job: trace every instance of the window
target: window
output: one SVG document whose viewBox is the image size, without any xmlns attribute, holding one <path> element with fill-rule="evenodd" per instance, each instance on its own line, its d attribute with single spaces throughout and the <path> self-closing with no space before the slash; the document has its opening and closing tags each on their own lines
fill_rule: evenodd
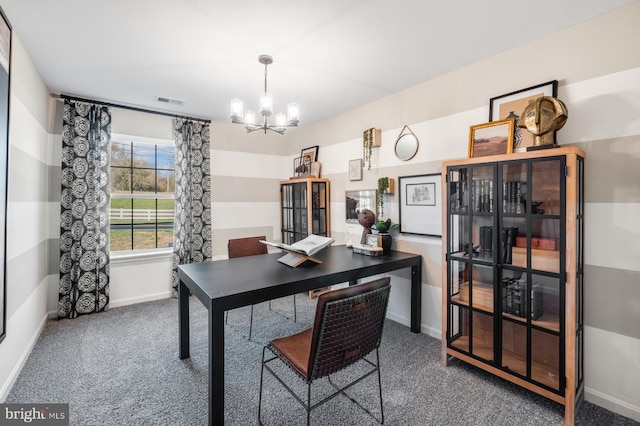
<svg viewBox="0 0 640 426">
<path fill-rule="evenodd" d="M 174 197 L 175 180 L 174 167 L 175 149 L 171 140 L 170 144 L 111 141 L 111 166 L 110 245 L 112 251 L 121 251 L 172 247 L 173 235 Z"/>
</svg>

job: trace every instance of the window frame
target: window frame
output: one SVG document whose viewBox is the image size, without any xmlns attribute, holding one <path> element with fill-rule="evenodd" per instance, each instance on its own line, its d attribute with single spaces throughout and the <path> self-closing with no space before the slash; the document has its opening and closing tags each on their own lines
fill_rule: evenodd
<svg viewBox="0 0 640 426">
<path fill-rule="evenodd" d="M 173 253 L 173 247 L 160 247 L 140 249 L 133 248 L 133 240 L 132 243 L 131 248 L 123 250 L 114 250 L 110 248 L 110 257 L 112 261 L 121 262 L 132 261 L 141 259 L 167 257 Z M 111 134 L 110 149 L 112 144 L 123 144 L 127 145 L 133 143 L 146 144 L 156 146 L 169 146 L 173 148 L 175 156 L 175 142 L 170 139 L 153 138 L 122 134 Z M 175 200 L 175 192 L 171 193 L 115 193 L 111 192 L 109 205 L 110 231 L 111 238 L 111 200 L 116 199 L 156 199 L 156 233 L 157 231 L 157 200 L 164 199 L 168 199 Z M 159 170 L 167 170 L 162 168 L 158 168 L 157 162 L 154 167 L 148 169 L 154 171 L 154 175 Z M 111 172 L 114 166 L 110 163 L 110 182 L 111 180 Z M 134 169 L 132 162 L 128 168 Z M 175 177 L 175 163 L 173 171 Z M 131 228 L 133 238 L 133 227 Z M 157 235 L 156 237 L 156 246 L 157 244 Z M 133 191 L 133 187 L 129 190 Z"/>
</svg>

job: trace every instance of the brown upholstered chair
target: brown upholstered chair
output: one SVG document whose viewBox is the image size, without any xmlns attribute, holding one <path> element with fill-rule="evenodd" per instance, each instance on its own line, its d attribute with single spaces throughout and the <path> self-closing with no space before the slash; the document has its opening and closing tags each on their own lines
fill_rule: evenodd
<svg viewBox="0 0 640 426">
<path fill-rule="evenodd" d="M 259 236 L 257 237 L 251 237 L 232 239 L 228 240 L 228 257 L 231 258 L 244 257 L 249 256 L 266 254 L 268 253 L 267 246 L 259 242 L 262 240 L 266 240 L 266 236 Z"/>
<path fill-rule="evenodd" d="M 269 371 L 294 397 L 306 410 L 308 426 L 311 411 L 339 394 L 345 395 L 375 419 L 384 424 L 379 357 L 378 349 L 380 344 L 390 291 L 390 278 L 386 277 L 366 283 L 324 293 L 318 299 L 313 327 L 293 335 L 272 340 L 263 350 L 258 413 L 258 422 L 262 424 L 261 413 L 264 369 Z M 346 389 L 377 372 L 380 398 L 380 419 L 376 419 L 371 412 L 345 393 Z M 268 364 L 279 359 L 307 383 L 306 401 L 296 394 Z M 359 361 L 367 362 L 371 368 L 366 373 L 346 386 L 338 387 L 329 376 Z M 326 376 L 336 392 L 321 400 L 312 404 L 311 397 L 311 382 Z M 374 351 L 376 352 L 375 363 L 364 357 Z M 267 350 L 276 355 L 265 360 Z"/>
<path fill-rule="evenodd" d="M 266 236 L 258 236 L 256 237 L 250 237 L 231 239 L 228 242 L 228 257 L 233 258 L 267 254 L 268 253 L 267 246 L 259 241 L 266 240 Z M 253 311 L 253 305 L 251 305 L 250 318 L 249 334 L 248 338 L 251 340 L 252 333 Z M 297 316 L 295 300 L 295 294 L 294 297 L 294 323 L 297 319 Z M 228 310 L 225 314 L 225 323 L 227 323 L 228 315 Z M 271 302 L 269 302 L 269 307 L 271 310 Z"/>
</svg>

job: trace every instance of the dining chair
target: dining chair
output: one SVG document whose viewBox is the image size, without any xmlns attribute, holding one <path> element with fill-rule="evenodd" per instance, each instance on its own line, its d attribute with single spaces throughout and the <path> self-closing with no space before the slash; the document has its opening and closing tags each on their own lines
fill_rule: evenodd
<svg viewBox="0 0 640 426">
<path fill-rule="evenodd" d="M 386 277 L 365 283 L 327 292 L 318 297 L 314 323 L 312 327 L 296 334 L 272 340 L 263 349 L 259 394 L 258 421 L 262 425 L 262 399 L 265 368 L 306 409 L 308 426 L 311 411 L 340 394 L 344 395 L 383 425 L 384 421 L 379 355 L 379 349 L 390 291 L 390 278 Z M 380 403 L 380 419 L 345 392 L 348 388 L 377 372 Z M 278 359 L 296 373 L 307 385 L 306 402 L 292 389 L 270 364 Z M 330 376 L 360 361 L 365 362 L 366 373 L 344 386 L 339 386 L 332 381 Z M 336 391 L 323 399 L 312 404 L 311 389 L 312 382 L 325 377 Z M 375 351 L 375 362 L 364 357 Z M 268 350 L 274 355 L 266 360 Z"/>
<path fill-rule="evenodd" d="M 228 242 L 228 258 L 234 258 L 258 255 L 263 255 L 268 253 L 267 246 L 259 241 L 266 240 L 266 236 L 257 236 L 255 237 L 250 237 L 231 239 Z M 250 316 L 249 335 L 248 337 L 250 341 L 252 334 L 253 312 L 253 305 L 251 305 Z M 294 322 L 296 322 L 297 318 L 295 295 L 293 301 L 294 305 Z M 228 324 L 228 310 L 225 314 L 225 324 Z M 271 309 L 271 301 L 269 301 L 269 309 Z"/>
</svg>

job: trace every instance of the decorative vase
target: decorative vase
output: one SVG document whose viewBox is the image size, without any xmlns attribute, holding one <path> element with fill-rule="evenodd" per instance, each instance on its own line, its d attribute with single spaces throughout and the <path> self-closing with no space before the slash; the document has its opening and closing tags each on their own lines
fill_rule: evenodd
<svg viewBox="0 0 640 426">
<path fill-rule="evenodd" d="M 371 227 L 375 222 L 375 215 L 370 209 L 364 209 L 358 213 L 358 223 L 363 227 L 363 231 L 360 243 L 365 245 L 366 239 L 367 234 L 371 234 Z"/>
<path fill-rule="evenodd" d="M 388 252 L 391 250 L 392 242 L 392 238 L 391 234 L 387 233 L 379 233 L 377 238 L 381 239 L 381 247 L 383 248 L 383 252 Z"/>
</svg>

